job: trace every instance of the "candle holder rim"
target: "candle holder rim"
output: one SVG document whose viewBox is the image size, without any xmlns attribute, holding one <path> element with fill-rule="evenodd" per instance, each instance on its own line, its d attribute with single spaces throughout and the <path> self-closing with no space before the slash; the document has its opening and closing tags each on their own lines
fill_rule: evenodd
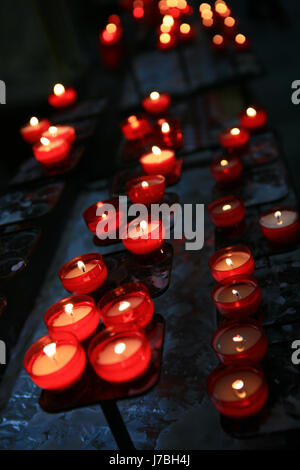
<svg viewBox="0 0 300 470">
<path fill-rule="evenodd" d="M 233 211 L 237 210 L 237 211 L 244 207 L 243 199 L 239 196 L 231 195 L 227 195 L 229 196 L 223 196 L 213 201 L 209 204 L 208 203 L 207 210 L 208 212 L 212 212 L 215 207 L 225 202 L 231 203 L 229 202 L 236 200 L 239 202 L 239 205 L 235 208 L 228 211 L 228 212 L 226 210 L 226 213 L 230 212 L 232 213 Z"/>
<path fill-rule="evenodd" d="M 267 209 L 260 213 L 259 218 L 259 223 L 263 228 L 267 228 L 269 230 L 276 230 L 276 231 L 280 230 L 285 229 L 288 227 L 290 227 L 299 222 L 299 213 L 296 207 L 285 205 L 280 205 Z M 294 222 L 286 226 L 282 227 L 265 227 L 261 224 L 261 220 L 263 216 L 269 215 L 277 211 L 277 210 L 282 211 L 287 210 L 292 212 L 296 214 L 296 218 Z"/>
<path fill-rule="evenodd" d="M 112 198 L 99 201 L 96 202 L 91 205 L 82 212 L 82 216 L 86 222 L 86 223 L 91 222 L 95 220 L 95 218 L 100 217 L 95 214 L 89 214 L 95 209 L 93 208 L 99 207 L 96 205 L 100 202 L 104 204 L 110 204 L 114 206 L 117 210 L 116 213 L 121 212 L 120 210 L 119 203 L 119 199 L 115 197 L 112 197 Z"/>
<path fill-rule="evenodd" d="M 114 300 L 119 298 L 117 297 L 140 291 L 143 291 L 150 299 L 151 297 L 149 290 L 147 286 L 141 282 L 127 282 L 129 283 L 124 283 L 110 290 L 103 295 L 99 301 L 98 300 L 97 307 L 101 310 L 103 307 L 103 301 L 105 305 L 107 303 L 107 299 Z M 113 299 L 110 299 L 111 296 L 113 296 Z"/>
<path fill-rule="evenodd" d="M 255 349 L 257 345 L 262 339 L 266 341 L 266 336 L 263 329 L 260 324 L 256 320 L 252 321 L 249 318 L 245 319 L 240 319 L 237 321 L 230 321 L 216 330 L 211 340 L 211 345 L 213 349 L 216 354 L 220 354 L 220 351 L 216 347 L 216 343 L 219 338 L 226 332 L 232 328 L 236 326 L 244 326 L 254 328 L 259 331 L 261 335 L 258 339 L 256 343 L 246 350 L 245 350 L 248 354 Z M 221 352 L 222 356 L 229 357 L 236 355 L 232 354 Z"/>
<path fill-rule="evenodd" d="M 212 269 L 216 270 L 215 266 L 214 266 L 216 261 L 221 255 L 225 255 L 227 251 L 238 251 L 245 252 L 250 255 L 249 256 L 249 260 L 245 261 L 248 262 L 252 257 L 253 259 L 252 254 L 250 249 L 245 245 L 240 244 L 234 245 L 224 247 L 216 251 L 209 259 L 209 267 Z M 216 271 L 220 271 L 222 270 L 218 270 Z"/>
<path fill-rule="evenodd" d="M 210 165 L 211 168 L 215 168 L 222 160 L 227 160 L 228 162 L 233 161 L 237 163 L 242 165 L 242 163 L 241 158 L 237 155 L 223 155 L 221 156 L 213 159 L 213 160 Z M 216 167 L 217 171 L 222 171 L 222 169 L 221 168 L 217 168 Z"/>
<path fill-rule="evenodd" d="M 165 179 L 166 180 L 164 176 L 159 174 L 154 174 L 156 175 L 144 175 L 131 179 L 130 180 L 126 182 L 126 187 L 128 192 L 135 184 L 136 184 L 140 182 L 146 181 L 150 179 L 160 179 L 160 181 L 156 184 L 161 184 L 165 183 Z"/>
<path fill-rule="evenodd" d="M 94 260 L 98 261 L 98 263 L 94 263 L 96 267 L 98 264 L 105 265 L 102 255 L 99 253 L 85 253 L 87 254 L 80 255 L 72 259 L 67 262 L 60 268 L 58 272 L 58 276 L 60 279 L 64 279 L 65 272 L 69 269 L 70 269 L 79 261 L 81 261 L 85 263 Z M 83 273 L 78 276 L 78 277 L 82 275 L 87 274 L 83 272 Z"/>
<path fill-rule="evenodd" d="M 79 294 L 77 295 L 69 296 L 62 299 L 55 303 L 50 307 L 49 307 L 45 313 L 44 318 L 45 325 L 48 326 L 48 321 L 52 318 L 55 313 L 60 313 L 63 309 L 64 306 L 69 303 L 72 303 L 74 307 L 90 304 L 92 308 L 92 309 L 97 307 L 96 306 L 94 299 L 90 296 L 85 294 Z M 73 302 L 76 301 L 75 303 Z"/>
<path fill-rule="evenodd" d="M 243 276 L 244 275 L 236 276 L 237 275 L 223 279 L 223 280 L 218 282 L 213 288 L 211 292 L 211 296 L 214 301 L 220 304 L 225 304 L 229 307 L 235 305 L 236 301 L 229 302 L 223 301 L 221 302 L 216 299 L 215 300 L 215 295 L 218 290 L 222 287 L 228 287 L 232 285 L 243 283 L 246 284 L 246 283 L 250 284 L 254 287 L 254 291 L 252 292 L 242 299 L 238 300 L 239 303 L 246 299 L 250 299 L 248 298 L 253 295 L 260 290 L 260 289 L 259 285 L 257 281 L 253 276 L 252 278 Z"/>
</svg>

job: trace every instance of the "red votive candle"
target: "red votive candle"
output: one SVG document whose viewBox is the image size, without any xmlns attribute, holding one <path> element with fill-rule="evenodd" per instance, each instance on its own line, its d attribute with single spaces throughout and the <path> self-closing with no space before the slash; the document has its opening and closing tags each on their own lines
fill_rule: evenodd
<svg viewBox="0 0 300 470">
<path fill-rule="evenodd" d="M 125 120 L 121 124 L 121 130 L 124 137 L 129 141 L 134 140 L 141 139 L 151 131 L 151 126 L 147 118 L 140 116 L 131 115 Z"/>
<path fill-rule="evenodd" d="M 164 176 L 160 175 L 151 175 L 149 176 L 144 176 L 131 180 L 126 184 L 127 186 L 128 195 L 132 203 L 138 203 L 147 205 L 160 202 L 163 199 L 165 191 L 165 180 Z"/>
<path fill-rule="evenodd" d="M 90 362 L 96 373 L 99 377 L 109 382 L 118 383 L 127 382 L 139 378 L 148 368 L 151 358 L 151 349 L 148 341 L 142 330 L 130 327 L 130 328 L 119 329 L 108 328 L 92 339 L 88 349 L 88 355 Z"/>
<path fill-rule="evenodd" d="M 212 48 L 216 51 L 221 51 L 225 50 L 227 46 L 227 42 L 223 36 L 219 34 L 217 34 L 213 36 L 211 44 L 212 44 Z"/>
<path fill-rule="evenodd" d="M 51 336 L 62 331 L 66 331 L 74 334 L 80 342 L 86 339 L 92 335 L 98 327 L 100 318 L 93 299 L 86 295 L 78 295 L 63 299 L 51 306 L 47 311 L 44 317 L 45 323 Z"/>
<path fill-rule="evenodd" d="M 244 146 L 248 143 L 250 136 L 249 131 L 246 129 L 235 127 L 233 128 L 227 129 L 221 132 L 219 136 L 219 139 L 220 143 L 224 148 L 229 149 L 236 149 Z"/>
<path fill-rule="evenodd" d="M 299 214 L 294 208 L 286 206 L 277 206 L 279 207 L 272 208 L 265 211 L 260 215 L 259 220 L 260 228 L 264 236 L 271 242 L 277 244 L 285 244 L 297 241 L 299 235 L 300 227 Z"/>
<path fill-rule="evenodd" d="M 71 126 L 58 125 L 56 126 L 50 126 L 44 133 L 43 131 L 42 137 L 44 137 L 51 141 L 62 139 L 66 140 L 69 143 L 70 147 L 73 143 L 75 139 L 75 129 Z"/>
<path fill-rule="evenodd" d="M 31 117 L 31 118 L 28 124 L 21 128 L 20 131 L 22 137 L 27 143 L 32 144 L 38 142 L 43 132 L 47 130 L 50 125 L 50 123 L 48 119 L 43 119 L 39 121 L 37 117 Z"/>
<path fill-rule="evenodd" d="M 244 418 L 258 413 L 265 405 L 268 395 L 268 386 L 265 380 L 262 370 L 258 366 L 244 365 L 238 366 L 230 366 L 226 367 L 222 366 L 215 369 L 208 378 L 207 383 L 207 389 L 213 404 L 218 411 L 224 415 L 234 418 Z"/>
<path fill-rule="evenodd" d="M 154 310 L 154 306 L 148 290 L 146 286 L 140 283 L 128 283 L 122 285 L 107 293 L 102 297 L 98 304 L 101 319 L 106 327 L 116 327 L 122 325 L 127 325 L 131 324 L 144 328 L 149 324 L 153 316 Z"/>
<path fill-rule="evenodd" d="M 234 245 L 218 250 L 215 254 L 210 257 L 209 262 L 210 269 L 213 276 L 217 281 L 221 281 L 228 278 L 238 276 L 243 276 L 246 278 L 251 277 L 254 271 L 254 261 L 251 252 L 248 247 L 241 245 Z"/>
<path fill-rule="evenodd" d="M 66 107 L 71 105 L 76 101 L 77 95 L 76 90 L 73 88 L 69 88 L 65 89 L 65 87 L 61 84 L 56 84 L 53 89 L 53 93 L 49 95 L 48 100 L 49 104 L 53 107 L 57 108 L 61 108 Z"/>
<path fill-rule="evenodd" d="M 216 285 L 212 291 L 212 297 L 218 312 L 228 319 L 234 319 L 238 320 L 255 314 L 259 308 L 261 303 L 261 291 L 257 282 L 253 279 L 246 279 L 242 276 L 231 279 L 226 279 Z"/>
<path fill-rule="evenodd" d="M 105 281 L 107 277 L 107 269 L 105 264 L 101 255 L 97 253 L 89 253 L 73 259 L 68 262 L 59 270 L 58 275 L 62 284 L 67 291 L 72 293 L 83 294 L 92 292 L 99 288 Z"/>
<path fill-rule="evenodd" d="M 180 41 L 185 42 L 190 42 L 194 40 L 196 35 L 196 31 L 194 27 L 187 23 L 182 23 L 179 28 L 179 37 Z"/>
<path fill-rule="evenodd" d="M 250 106 L 240 114 L 240 123 L 241 127 L 248 129 L 249 131 L 254 130 L 260 129 L 265 126 L 265 125 L 267 121 L 267 115 L 266 111 L 262 108 L 254 107 L 255 106 Z"/>
<path fill-rule="evenodd" d="M 164 118 L 158 120 L 156 127 L 159 133 L 164 146 L 170 148 L 176 149 L 182 147 L 184 142 L 182 133 L 178 119 L 171 118 L 166 119 Z"/>
<path fill-rule="evenodd" d="M 231 11 L 229 7 L 227 6 L 225 2 L 217 2 L 216 1 L 214 10 L 217 17 L 222 19 L 227 17 L 230 15 Z"/>
<path fill-rule="evenodd" d="M 86 209 L 82 214 L 86 224 L 89 229 L 94 235 L 97 234 L 97 236 L 103 239 L 105 238 L 109 238 L 113 239 L 118 237 L 118 232 L 120 227 L 124 221 L 124 212 L 120 209 L 119 204 L 119 200 L 115 198 L 111 199 L 97 202 Z"/>
<path fill-rule="evenodd" d="M 27 352 L 24 359 L 24 365 L 25 369 L 34 383 L 43 389 L 54 390 L 62 390 L 70 386 L 78 380 L 84 371 L 86 363 L 86 357 L 83 349 L 74 335 L 68 332 L 61 332 L 52 337 L 49 335 L 44 336 L 34 343 Z"/>
<path fill-rule="evenodd" d="M 176 163 L 174 150 L 168 149 L 161 149 L 157 146 L 153 146 L 152 151 L 148 153 L 143 155 L 139 160 L 144 172 L 149 175 L 153 175 L 160 174 L 164 176 L 169 174 L 173 169 Z"/>
<path fill-rule="evenodd" d="M 240 33 L 238 33 L 235 37 L 234 42 L 234 46 L 236 51 L 240 52 L 244 52 L 249 50 L 251 47 L 251 43 L 249 39 L 244 35 Z"/>
<path fill-rule="evenodd" d="M 151 114 L 155 115 L 160 114 L 165 112 L 169 109 L 171 101 L 170 95 L 167 93 L 160 93 L 156 91 L 153 91 L 146 97 L 142 100 L 142 105 L 145 110 L 146 111 Z"/>
<path fill-rule="evenodd" d="M 131 252 L 138 255 L 150 253 L 160 248 L 164 242 L 165 234 L 165 230 L 160 220 L 156 221 L 152 221 L 148 222 L 144 220 L 140 221 L 134 220 L 129 223 L 124 231 L 121 235 L 122 241 L 126 249 Z"/>
<path fill-rule="evenodd" d="M 158 49 L 163 50 L 161 51 L 169 50 L 173 48 L 177 45 L 177 39 L 174 33 L 170 34 L 171 33 L 161 33 L 159 36 L 159 38 L 157 44 Z"/>
<path fill-rule="evenodd" d="M 105 29 L 99 34 L 99 38 L 101 45 L 106 46 L 111 46 L 115 45 L 120 42 L 123 33 L 122 28 L 120 24 L 116 24 L 113 22 L 111 22 L 106 25 Z"/>
<path fill-rule="evenodd" d="M 239 323 L 235 322 L 231 322 L 225 326 L 218 329 L 212 339 L 212 346 L 219 360 L 226 365 L 251 364 L 260 363 L 266 354 L 268 345 L 267 340 L 262 328 L 257 323 L 251 322 L 245 322 Z"/>
<path fill-rule="evenodd" d="M 242 165 L 241 160 L 238 156 L 225 156 L 227 157 L 222 157 L 214 161 L 210 166 L 210 170 L 212 175 L 217 182 L 222 184 L 226 184 L 230 183 L 239 179 L 242 173 L 242 169 L 243 169 Z"/>
<path fill-rule="evenodd" d="M 231 16 L 229 16 L 225 18 L 223 24 L 223 31 L 225 36 L 229 38 L 233 38 L 234 37 L 237 30 L 237 20 Z"/>
<path fill-rule="evenodd" d="M 240 223 L 244 219 L 246 211 L 243 202 L 241 198 L 236 196 L 227 196 L 220 198 L 209 204 L 207 209 L 210 217 L 213 223 L 218 227 L 223 228 L 227 227 L 231 227 Z"/>
<path fill-rule="evenodd" d="M 64 139 L 56 139 L 51 141 L 45 137 L 41 137 L 40 142 L 34 145 L 33 150 L 34 155 L 37 161 L 46 167 L 51 167 L 56 166 L 65 161 L 68 157 L 70 147 L 68 142 Z"/>
</svg>

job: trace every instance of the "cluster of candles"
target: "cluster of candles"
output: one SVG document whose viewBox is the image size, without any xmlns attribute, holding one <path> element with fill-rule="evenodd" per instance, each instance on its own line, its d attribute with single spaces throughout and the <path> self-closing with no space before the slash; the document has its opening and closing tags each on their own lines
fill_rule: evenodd
<svg viewBox="0 0 300 470">
<path fill-rule="evenodd" d="M 169 14 L 164 14 L 162 18 L 162 22 L 158 28 L 158 40 L 157 45 L 160 50 L 169 50 L 173 48 L 180 42 L 188 42 L 193 41 L 196 35 L 196 31 L 195 27 L 188 22 L 185 21 L 181 22 L 181 14 L 177 19 L 176 15 L 174 18 L 174 13 L 170 12 Z"/>
<path fill-rule="evenodd" d="M 40 339 L 32 345 L 26 354 L 24 361 L 25 369 L 36 384 L 44 389 L 61 391 L 69 387 L 79 380 L 85 369 L 87 358 L 98 376 L 109 382 L 121 383 L 138 379 L 147 369 L 151 359 L 151 348 L 145 330 L 151 321 L 154 313 L 153 301 L 146 286 L 139 283 L 132 283 L 124 284 L 106 293 L 96 305 L 92 296 L 86 294 L 106 279 L 106 268 L 98 255 L 92 255 L 87 262 L 77 261 L 77 265 L 66 266 L 58 273 L 64 286 L 76 294 L 61 300 L 49 308 L 43 317 L 49 333 Z M 104 328 L 100 332 L 96 333 L 101 318 Z"/>
<path fill-rule="evenodd" d="M 251 44 L 250 40 L 243 34 L 239 31 L 237 19 L 232 16 L 232 11 L 224 0 L 217 0 L 214 4 L 213 8 L 209 3 L 201 3 L 199 7 L 199 13 L 202 24 L 205 29 L 213 33 L 211 41 L 212 47 L 217 51 L 222 51 L 226 49 L 228 45 L 233 42 L 233 45 L 236 51 L 241 52 L 250 50 Z"/>
<path fill-rule="evenodd" d="M 39 120 L 36 116 L 32 116 L 26 125 L 19 130 L 24 141 L 33 146 L 33 152 L 34 156 L 39 163 L 46 168 L 51 168 L 60 166 L 68 161 L 69 154 L 75 140 L 75 130 L 72 126 L 64 125 L 51 125 L 50 121 L 46 118 Z M 50 105 L 56 108 L 61 108 L 70 106 L 76 101 L 77 93 L 73 88 L 66 88 L 61 84 L 57 83 L 53 88 L 53 92 L 49 95 L 48 100 Z"/>
</svg>

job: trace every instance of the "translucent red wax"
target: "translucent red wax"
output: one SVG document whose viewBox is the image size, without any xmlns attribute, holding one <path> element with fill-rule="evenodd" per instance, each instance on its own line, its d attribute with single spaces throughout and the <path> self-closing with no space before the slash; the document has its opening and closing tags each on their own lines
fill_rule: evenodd
<svg viewBox="0 0 300 470">
<path fill-rule="evenodd" d="M 75 102 L 77 97 L 77 93 L 75 89 L 73 88 L 67 88 L 60 94 L 51 93 L 48 98 L 49 103 L 52 107 L 59 108 L 67 107 L 71 105 Z"/>
<path fill-rule="evenodd" d="M 243 169 L 241 161 L 238 156 L 226 156 L 218 159 L 213 162 L 210 166 L 210 170 L 212 175 L 216 181 L 222 184 L 227 184 L 235 181 L 240 178 Z"/>
<path fill-rule="evenodd" d="M 165 177 L 161 175 L 151 175 L 149 176 L 144 176 L 128 181 L 126 185 L 127 187 L 128 195 L 131 201 L 131 202 L 144 204 L 146 205 L 160 202 L 163 198 L 165 191 Z"/>
<path fill-rule="evenodd" d="M 265 126 L 265 125 L 267 121 L 267 115 L 266 111 L 262 108 L 260 108 L 255 106 L 251 106 L 246 109 L 240 113 L 240 123 L 241 127 L 250 130 L 248 131 L 260 129 Z"/>
<path fill-rule="evenodd" d="M 145 221 L 138 222 L 135 220 L 128 224 L 125 230 L 121 235 L 122 241 L 126 249 L 131 252 L 138 255 L 143 254 L 150 253 L 160 248 L 164 242 L 165 234 L 165 230 L 161 221 L 150 221 L 149 223 Z"/>
<path fill-rule="evenodd" d="M 37 161 L 46 167 L 50 167 L 57 166 L 64 163 L 68 159 L 69 149 L 70 147 L 68 142 L 64 139 L 58 139 L 51 141 L 41 136 L 41 142 L 34 145 L 33 149 L 34 155 Z"/>
<path fill-rule="evenodd" d="M 223 228 L 227 227 L 231 227 L 240 223 L 244 219 L 246 211 L 243 203 L 242 199 L 236 196 L 225 196 L 214 201 L 208 205 L 207 209 L 210 217 L 213 223 L 218 227 Z"/>
<path fill-rule="evenodd" d="M 155 92 L 151 92 L 149 96 L 145 97 L 142 101 L 142 105 L 145 110 L 149 113 L 154 115 L 159 114 L 165 113 L 168 109 L 170 105 L 171 101 L 171 96 L 167 93 L 161 93 L 157 92 L 153 91 Z"/>
<path fill-rule="evenodd" d="M 43 119 L 39 121 L 37 118 L 33 117 L 27 125 L 23 126 L 20 130 L 21 135 L 22 137 L 27 143 L 32 144 L 38 142 L 43 132 L 47 130 L 50 125 L 50 123 L 48 119 Z M 31 124 L 32 121 L 35 124 Z"/>
<path fill-rule="evenodd" d="M 217 281 L 221 281 L 228 278 L 236 276 L 243 276 L 246 278 L 251 277 L 254 271 L 254 261 L 251 252 L 248 247 L 241 245 L 234 245 L 218 250 L 215 254 L 210 257 L 209 262 L 210 269 L 213 276 Z"/>
<path fill-rule="evenodd" d="M 249 131 L 246 129 L 235 127 L 233 128 L 229 128 L 225 130 L 220 133 L 219 138 L 220 143 L 224 148 L 229 149 L 236 149 L 244 146 L 248 143 L 250 136 Z"/>
</svg>

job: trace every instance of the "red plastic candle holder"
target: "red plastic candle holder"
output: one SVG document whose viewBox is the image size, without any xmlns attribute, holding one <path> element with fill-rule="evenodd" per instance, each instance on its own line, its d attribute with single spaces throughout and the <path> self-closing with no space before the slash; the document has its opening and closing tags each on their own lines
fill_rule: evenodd
<svg viewBox="0 0 300 470">
<path fill-rule="evenodd" d="M 56 139 L 52 141 L 42 136 L 40 143 L 35 144 L 33 148 L 33 152 L 36 159 L 41 164 L 46 167 L 54 167 L 64 163 L 68 158 L 69 151 L 70 147 L 68 142 L 64 139 Z"/>
<path fill-rule="evenodd" d="M 248 322 L 231 322 L 217 330 L 212 339 L 212 347 L 219 360 L 225 365 L 253 364 L 261 362 L 266 355 L 268 344 L 267 339 L 261 326 L 255 322 Z"/>
<path fill-rule="evenodd" d="M 48 100 L 49 104 L 53 107 L 58 108 L 62 108 L 67 107 L 71 105 L 76 101 L 77 97 L 77 93 L 75 89 L 73 88 L 64 88 L 64 86 L 60 84 L 56 84 L 53 89 L 53 93 L 49 95 Z"/>
<path fill-rule="evenodd" d="M 141 139 L 151 132 L 152 128 L 147 118 L 142 116 L 131 115 L 125 120 L 121 124 L 121 130 L 124 137 L 129 141 Z"/>
<path fill-rule="evenodd" d="M 46 131 L 43 132 L 42 137 L 44 137 L 51 141 L 62 139 L 66 140 L 69 144 L 70 146 L 72 145 L 74 141 L 76 136 L 75 133 L 75 129 L 71 126 L 58 125 L 56 126 L 49 126 Z"/>
<path fill-rule="evenodd" d="M 169 109 L 171 101 L 171 96 L 167 93 L 160 93 L 156 91 L 153 91 L 146 97 L 142 100 L 142 105 L 145 110 L 146 111 L 150 114 L 155 115 L 164 113 Z"/>
<path fill-rule="evenodd" d="M 126 249 L 131 252 L 135 254 L 140 255 L 147 254 L 159 249 L 162 245 L 164 241 L 165 235 L 165 230 L 161 221 L 152 221 L 148 222 L 144 220 L 140 221 L 133 220 L 133 221 L 129 223 L 124 231 L 121 235 L 122 241 Z"/>
<path fill-rule="evenodd" d="M 239 33 L 235 36 L 234 41 L 234 47 L 237 52 L 244 52 L 249 51 L 251 47 L 251 43 L 249 39 L 244 35 L 240 33 Z"/>
<path fill-rule="evenodd" d="M 219 34 L 217 34 L 213 36 L 211 44 L 214 51 L 215 50 L 216 52 L 220 52 L 224 51 L 227 47 L 227 41 L 225 37 Z"/>
<path fill-rule="evenodd" d="M 158 120 L 156 127 L 163 146 L 169 148 L 177 149 L 183 146 L 184 141 L 179 121 L 177 119 L 171 118 L 167 119 L 163 118 Z"/>
<path fill-rule="evenodd" d="M 78 295 L 65 298 L 56 303 L 49 308 L 45 314 L 44 319 L 46 325 L 51 336 L 62 331 L 73 333 L 80 342 L 90 337 L 96 330 L 99 324 L 100 317 L 94 301 L 92 298 L 86 295 Z"/>
<path fill-rule="evenodd" d="M 300 227 L 299 215 L 296 209 L 288 206 L 279 206 L 267 210 L 262 213 L 259 218 L 260 229 L 265 238 L 267 238 L 271 243 L 278 244 L 286 244 L 296 242 L 299 237 Z"/>
<path fill-rule="evenodd" d="M 97 236 L 101 235 L 101 238 L 117 238 L 120 226 L 124 223 L 124 214 L 123 210 L 119 206 L 119 200 L 115 198 L 97 202 L 86 209 L 82 214 L 86 224 L 89 229 L 94 235 L 97 234 Z M 111 207 L 112 211 L 107 210 L 105 209 Z"/>
<path fill-rule="evenodd" d="M 209 258 L 209 264 L 213 278 L 219 282 L 230 277 L 243 276 L 246 278 L 251 277 L 254 271 L 254 261 L 250 250 L 248 247 L 241 245 L 234 245 L 219 250 Z"/>
<path fill-rule="evenodd" d="M 119 23 L 118 25 L 112 22 L 107 24 L 105 28 L 100 32 L 99 37 L 100 44 L 107 47 L 114 46 L 120 42 L 123 34 L 123 32 L 122 28 Z"/>
<path fill-rule="evenodd" d="M 165 193 L 165 177 L 161 175 L 152 175 L 148 176 L 144 176 L 136 178 L 127 182 L 127 189 L 128 195 L 132 203 L 138 203 L 147 205 L 160 202 L 163 198 Z"/>
<path fill-rule="evenodd" d="M 88 354 L 89 360 L 97 375 L 101 378 L 109 382 L 118 383 L 127 382 L 139 378 L 147 369 L 149 365 L 151 357 L 151 349 L 148 341 L 144 333 L 141 329 L 136 329 L 132 327 L 128 328 L 118 329 L 108 328 L 98 334 L 91 342 L 88 349 Z"/>
<path fill-rule="evenodd" d="M 179 28 L 179 40 L 182 42 L 191 42 L 195 39 L 196 35 L 196 31 L 195 27 L 187 23 L 182 23 Z"/>
<path fill-rule="evenodd" d="M 226 37 L 230 39 L 234 37 L 236 34 L 237 29 L 238 27 L 238 23 L 236 19 L 231 16 L 229 16 L 225 18 L 223 22 L 223 32 Z"/>
<path fill-rule="evenodd" d="M 227 366 L 229 367 L 220 366 L 213 371 L 208 378 L 207 383 L 207 390 L 213 404 L 218 411 L 222 414 L 236 419 L 248 417 L 257 414 L 265 405 L 268 395 L 268 386 L 265 380 L 262 370 L 258 366 L 244 365 L 238 366 Z"/>
<path fill-rule="evenodd" d="M 63 390 L 76 382 L 81 376 L 85 368 L 86 362 L 86 358 L 84 350 L 74 335 L 68 332 L 60 332 L 52 336 L 48 335 L 44 336 L 34 343 L 27 352 L 24 359 L 24 365 L 25 369 L 34 383 L 43 389 L 52 390 Z"/>
<path fill-rule="evenodd" d="M 106 294 L 102 297 L 98 304 L 101 319 L 106 327 L 116 327 L 122 325 L 135 325 L 144 329 L 149 324 L 152 319 L 154 311 L 154 305 L 148 290 L 146 286 L 140 283 L 128 283 L 119 286 Z"/>
<path fill-rule="evenodd" d="M 218 312 L 228 319 L 241 319 L 255 314 L 259 309 L 261 302 L 261 291 L 257 282 L 254 278 L 250 279 L 246 279 L 242 276 L 231 279 L 226 279 L 214 286 L 212 293 L 212 297 Z"/>
<path fill-rule="evenodd" d="M 238 149 L 246 145 L 248 142 L 250 138 L 250 134 L 248 130 L 243 128 L 235 127 L 233 128 L 229 128 L 225 130 L 220 133 L 219 138 L 220 143 L 224 148 L 229 149 Z"/>
<path fill-rule="evenodd" d="M 50 123 L 48 119 L 43 119 L 39 121 L 36 117 L 32 117 L 29 122 L 29 123 L 20 129 L 20 132 L 22 137 L 27 143 L 32 144 L 38 142 L 43 132 L 47 130 L 50 125 Z"/>
<path fill-rule="evenodd" d="M 242 173 L 242 168 L 243 170 L 241 159 L 237 156 L 226 156 L 218 159 L 213 162 L 210 166 L 210 170 L 212 175 L 217 182 L 225 185 L 239 179 Z"/>
<path fill-rule="evenodd" d="M 79 294 L 84 294 L 93 292 L 99 288 L 105 281 L 107 277 L 107 269 L 105 264 L 101 255 L 97 253 L 88 253 L 73 259 L 68 262 L 59 270 L 58 275 L 65 289 L 69 292 Z"/>
<path fill-rule="evenodd" d="M 263 127 L 264 127 L 267 121 L 267 115 L 266 111 L 262 108 L 254 107 L 255 106 L 250 106 L 240 114 L 240 123 L 241 127 L 248 129 L 250 131 L 261 129 Z"/>
<path fill-rule="evenodd" d="M 210 217 L 212 221 L 217 227 L 222 228 L 230 227 L 234 226 L 238 224 L 244 219 L 246 211 L 243 202 L 241 198 L 236 196 L 227 196 L 220 198 L 209 204 L 207 209 Z"/>
<path fill-rule="evenodd" d="M 217 19 L 222 19 L 222 20 L 227 17 L 231 14 L 231 10 L 230 9 L 226 4 L 225 2 L 216 2 L 215 5 L 214 9 L 215 15 Z"/>
<path fill-rule="evenodd" d="M 144 173 L 148 175 L 153 175 L 160 174 L 164 176 L 169 174 L 173 169 L 176 163 L 174 150 L 170 149 L 161 149 L 157 146 L 153 146 L 151 151 L 141 156 L 139 160 L 143 168 Z"/>
</svg>

